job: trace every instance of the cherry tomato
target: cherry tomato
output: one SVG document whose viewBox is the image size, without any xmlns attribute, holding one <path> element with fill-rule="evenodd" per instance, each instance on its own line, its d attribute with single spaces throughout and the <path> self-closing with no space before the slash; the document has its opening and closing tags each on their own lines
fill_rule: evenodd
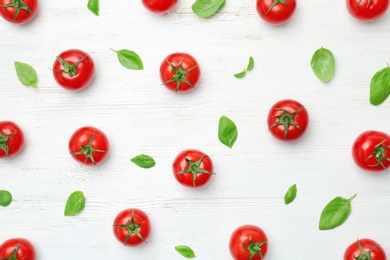
<svg viewBox="0 0 390 260">
<path fill-rule="evenodd" d="M 177 3 L 177 0 L 162 0 L 164 1 L 158 0 L 142 0 L 142 2 L 145 8 L 154 13 L 161 14 L 167 13 L 173 9 Z"/>
<path fill-rule="evenodd" d="M 88 126 L 79 129 L 74 132 L 69 141 L 69 151 L 73 158 L 77 161 L 87 165 L 97 165 L 104 161 L 109 151 L 109 142 L 107 136 L 100 130 L 94 127 Z"/>
<path fill-rule="evenodd" d="M 257 11 L 261 18 L 270 23 L 278 25 L 286 23 L 293 15 L 295 11 L 296 7 L 296 0 L 258 0 L 256 5 Z"/>
<path fill-rule="evenodd" d="M 347 9 L 351 15 L 359 20 L 367 22 L 369 22 L 377 20 L 384 15 L 388 8 L 389 4 L 389 0 L 346 0 Z"/>
<path fill-rule="evenodd" d="M 200 69 L 198 63 L 195 58 L 188 54 L 184 53 L 173 53 L 165 58 L 160 67 L 160 77 L 162 82 L 169 90 L 182 93 L 190 91 L 194 89 L 198 82 L 200 77 Z"/>
<path fill-rule="evenodd" d="M 0 13 L 3 18 L 8 21 L 14 23 L 19 24 L 23 24 L 28 22 L 33 18 L 34 18 L 38 9 L 38 0 L 0 0 Z"/>
<path fill-rule="evenodd" d="M 280 140 L 287 141 L 292 141 L 296 140 L 302 136 L 306 130 L 309 122 L 309 116 L 307 111 L 305 107 L 300 103 L 294 100 L 285 99 L 287 100 L 282 100 L 274 104 L 271 108 L 268 115 L 268 124 L 269 130 L 274 137 Z"/>
<path fill-rule="evenodd" d="M 16 155 L 20 153 L 24 146 L 24 135 L 21 129 L 18 125 L 13 122 L 9 121 L 2 121 L 4 122 L 0 122 L 0 158 L 7 157 L 11 157 Z"/>
<path fill-rule="evenodd" d="M 9 260 L 34 260 L 36 259 L 36 255 L 35 250 L 32 244 L 29 240 L 22 238 L 15 238 L 7 240 L 0 245 L 0 259 Z"/>
<path fill-rule="evenodd" d="M 386 260 L 386 255 L 383 249 L 379 244 L 374 241 L 370 239 L 360 239 L 350 245 L 346 250 L 344 254 L 344 260 Z"/>
<path fill-rule="evenodd" d="M 212 161 L 209 156 L 202 152 L 198 150 L 193 149 L 189 149 L 183 151 L 176 156 L 173 163 L 173 172 L 174 176 L 178 182 L 185 186 L 193 188 L 200 187 L 206 184 L 210 179 L 213 173 L 213 166 Z"/>
<path fill-rule="evenodd" d="M 236 260 L 247 260 L 249 259 L 254 260 L 263 260 L 267 252 L 268 243 L 268 239 L 264 231 L 260 228 L 254 225 L 244 225 L 239 227 L 231 234 L 229 246 L 230 252 L 232 257 Z"/>
<path fill-rule="evenodd" d="M 91 82 L 94 76 L 95 66 L 94 68 L 94 63 L 90 55 L 83 51 L 75 49 L 71 49 L 61 53 L 56 59 L 53 65 L 53 74 L 55 79 L 59 85 L 66 89 L 73 91 L 77 91 L 86 88 Z"/>
<path fill-rule="evenodd" d="M 147 215 L 142 210 L 134 208 L 130 208 L 122 211 L 117 215 L 114 221 L 113 226 L 113 230 L 114 234 L 118 241 L 122 243 L 126 246 L 136 246 L 146 241 L 150 234 L 151 230 L 151 226 L 150 221 Z"/>
<path fill-rule="evenodd" d="M 353 144 L 352 151 L 353 158 L 356 164 L 360 167 L 365 170 L 374 171 L 382 171 L 387 169 L 390 165 L 390 136 L 385 133 L 377 131 L 365 131 L 359 135 L 356 139 Z"/>
</svg>

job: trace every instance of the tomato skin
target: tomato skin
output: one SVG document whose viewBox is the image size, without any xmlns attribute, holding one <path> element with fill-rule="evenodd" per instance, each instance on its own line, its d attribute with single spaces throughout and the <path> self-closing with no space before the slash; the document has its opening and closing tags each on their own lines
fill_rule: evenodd
<svg viewBox="0 0 390 260">
<path fill-rule="evenodd" d="M 154 13 L 161 14 L 167 13 L 173 9 L 177 3 L 177 0 L 163 0 L 165 1 L 157 0 L 142 0 L 142 2 L 145 8 L 150 11 Z"/>
<path fill-rule="evenodd" d="M 20 153 L 24 146 L 24 135 L 20 127 L 15 123 L 11 121 L 4 121 L 0 122 L 0 132 L 3 136 L 7 136 L 13 134 L 15 134 L 9 137 L 7 142 L 8 144 L 8 157 L 12 157 Z M 0 158 L 2 158 L 7 157 L 6 152 L 2 149 L 0 149 Z"/>
<path fill-rule="evenodd" d="M 14 7 L 0 7 L 0 14 L 3 18 L 9 22 L 19 24 L 24 24 L 28 22 L 35 17 L 36 14 L 38 9 L 38 0 L 23 0 L 24 3 L 30 8 L 31 12 L 31 15 L 27 10 L 21 9 L 16 20 L 14 20 L 15 12 L 16 11 Z M 12 0 L 0 0 L 0 6 L 2 6 L 8 4 L 12 2 Z"/>
<path fill-rule="evenodd" d="M 346 0 L 347 9 L 352 16 L 357 19 L 366 22 L 370 22 L 375 21 L 382 17 L 384 15 L 388 8 L 389 4 L 389 0 Z"/>
<path fill-rule="evenodd" d="M 261 242 L 265 242 L 260 247 L 261 252 L 263 257 L 261 258 L 259 254 L 255 254 L 251 260 L 263 260 L 266 256 L 268 245 L 268 239 L 265 232 L 257 226 L 253 225 L 242 225 L 233 231 L 230 238 L 229 247 L 231 255 L 235 260 L 248 260 L 250 256 L 250 251 L 244 248 L 243 245 L 248 246 L 251 238 L 255 243 Z"/>
<path fill-rule="evenodd" d="M 93 135 L 94 137 L 91 147 L 95 149 L 103 151 L 103 152 L 96 151 L 92 152 L 92 155 L 96 165 L 102 163 L 106 158 L 109 152 L 109 142 L 107 136 L 100 130 L 94 127 L 89 126 L 85 126 L 80 128 L 74 132 L 69 141 L 69 151 L 74 159 L 79 162 L 88 165 L 94 165 L 91 157 L 86 160 L 86 154 L 73 154 L 82 150 L 81 146 L 88 146 Z"/>
<path fill-rule="evenodd" d="M 375 247 L 369 256 L 370 256 L 371 260 L 387 260 L 386 255 L 383 249 L 378 243 L 373 240 L 365 238 L 366 239 L 359 239 L 359 241 L 362 247 L 364 252 L 368 252 L 374 247 Z M 356 241 L 346 248 L 344 255 L 344 260 L 359 260 L 359 256 L 361 256 L 361 253 L 357 241 Z M 367 258 L 362 258 L 365 259 Z"/>
<path fill-rule="evenodd" d="M 256 7 L 257 11 L 261 18 L 267 22 L 272 24 L 279 25 L 283 24 L 289 21 L 293 15 L 295 11 L 296 7 L 296 0 L 286 0 L 286 6 L 281 3 L 276 4 L 272 9 L 270 9 L 275 0 L 257 0 Z M 270 10 L 268 13 L 269 8 Z"/>
<path fill-rule="evenodd" d="M 294 100 L 286 99 L 287 100 L 282 100 L 274 104 L 271 108 L 268 114 L 267 121 L 270 133 L 276 138 L 280 140 L 289 142 L 294 141 L 300 138 L 305 132 L 308 126 L 309 122 L 309 116 L 307 111 L 305 107 L 300 103 Z M 288 132 L 285 139 L 284 136 L 284 126 L 282 125 L 271 126 L 278 121 L 278 119 L 274 117 L 283 115 L 283 111 L 276 110 L 276 108 L 282 108 L 286 110 L 290 114 L 295 112 L 301 109 L 296 115 L 293 119 L 300 128 L 300 130 L 294 125 L 290 124 L 288 128 Z"/>
<path fill-rule="evenodd" d="M 68 90 L 74 91 L 78 91 L 83 89 L 87 87 L 91 82 L 94 76 L 95 68 L 94 63 L 91 56 L 87 53 L 81 50 L 75 49 L 71 49 L 63 52 L 59 55 L 64 61 L 72 65 L 84 58 L 84 59 L 81 63 L 77 65 L 77 74 L 71 76 L 65 72 L 61 72 L 65 67 L 56 59 L 53 65 L 53 75 L 57 83 L 62 87 Z"/>
<path fill-rule="evenodd" d="M 160 77 L 163 84 L 166 87 L 170 90 L 176 92 L 183 93 L 191 91 L 196 87 L 200 78 L 201 71 L 197 61 L 194 57 L 189 54 L 185 53 L 173 53 L 166 57 L 161 64 L 160 69 Z M 180 63 L 182 62 L 182 69 L 187 70 L 191 68 L 195 68 L 192 71 L 188 72 L 185 76 L 187 80 L 191 83 L 193 87 L 192 87 L 182 80 L 178 89 L 177 88 L 177 81 L 173 81 L 169 83 L 164 83 L 171 79 L 175 76 L 175 72 L 168 62 L 168 61 L 173 64 L 176 69 L 180 67 Z"/>
<path fill-rule="evenodd" d="M 0 245 L 0 259 L 6 259 L 11 258 L 14 250 L 17 245 L 20 245 L 16 255 L 17 256 L 17 260 L 34 260 L 36 259 L 36 255 L 34 247 L 30 241 L 26 239 L 22 238 L 13 238 L 7 240 Z"/>
<path fill-rule="evenodd" d="M 382 171 L 386 169 L 390 166 L 390 162 L 383 158 L 382 162 L 384 167 L 380 165 L 376 165 L 378 163 L 374 157 L 367 158 L 374 153 L 375 147 L 377 145 L 383 141 L 385 141 L 382 146 L 386 147 L 390 145 L 390 139 L 389 141 L 390 136 L 385 133 L 377 131 L 370 130 L 362 133 L 356 138 L 353 144 L 352 148 L 352 152 L 353 158 L 356 164 L 360 167 L 365 170 L 372 171 Z M 390 149 L 385 150 L 385 155 L 390 159 Z M 371 166 L 375 165 L 377 166 Z"/>
<path fill-rule="evenodd" d="M 113 223 L 113 231 L 114 235 L 118 241 L 124 244 L 126 238 L 128 234 L 128 230 L 124 228 L 116 226 L 114 226 L 120 224 L 127 225 L 131 221 L 134 211 L 134 223 L 137 224 L 144 222 L 138 229 L 139 233 L 140 233 L 146 242 L 151 232 L 151 226 L 149 218 L 146 213 L 139 209 L 135 208 L 129 208 L 120 212 L 116 217 Z M 133 232 L 130 236 L 125 245 L 128 246 L 136 246 L 145 242 Z"/>
<path fill-rule="evenodd" d="M 174 176 L 179 183 L 187 187 L 194 188 L 198 188 L 204 186 L 211 179 L 213 171 L 213 164 L 211 158 L 204 153 L 198 150 L 194 149 L 187 149 L 179 153 L 174 160 L 172 168 Z M 180 174 L 177 173 L 189 168 L 189 163 L 185 160 L 187 159 L 193 162 L 197 161 L 203 156 L 204 156 L 200 162 L 199 167 L 211 173 L 196 172 L 196 179 L 195 184 L 193 180 L 193 176 L 191 172 Z"/>
</svg>

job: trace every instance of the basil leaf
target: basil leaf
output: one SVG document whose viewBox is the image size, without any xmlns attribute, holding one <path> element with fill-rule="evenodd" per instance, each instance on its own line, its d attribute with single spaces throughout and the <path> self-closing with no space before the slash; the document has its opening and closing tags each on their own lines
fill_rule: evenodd
<svg viewBox="0 0 390 260">
<path fill-rule="evenodd" d="M 331 51 L 322 47 L 316 51 L 313 56 L 311 62 L 311 66 L 314 73 L 321 81 L 325 82 L 329 82 L 333 76 L 335 71 L 335 60 L 333 55 Z"/>
<path fill-rule="evenodd" d="M 131 163 L 132 162 L 138 166 L 145 169 L 154 167 L 156 163 L 154 159 L 153 158 L 149 156 L 144 154 L 139 154 L 141 155 L 136 156 L 131 159 Z"/>
<path fill-rule="evenodd" d="M 17 76 L 20 82 L 25 86 L 30 86 L 34 88 L 36 88 L 37 80 L 37 76 L 36 72 L 33 67 L 25 63 L 15 61 L 14 64 Z"/>
<path fill-rule="evenodd" d="M 141 59 L 139 55 L 132 51 L 124 49 L 118 51 L 111 49 L 113 51 L 117 53 L 119 62 L 126 68 L 132 70 L 143 70 L 143 64 Z"/>
<path fill-rule="evenodd" d="M 194 258 L 196 257 L 194 252 L 190 247 L 183 245 L 177 245 L 179 246 L 175 246 L 175 250 L 179 253 L 186 258 Z"/>
<path fill-rule="evenodd" d="M 349 216 L 351 211 L 351 201 L 356 195 L 355 193 L 355 195 L 348 199 L 343 198 L 341 197 L 337 197 L 328 203 L 323 210 L 321 214 L 319 225 L 319 229 L 322 230 L 326 230 L 333 229 L 339 226 L 345 222 Z"/>
<path fill-rule="evenodd" d="M 247 70 L 248 72 L 252 70 L 254 66 L 254 61 L 253 57 L 250 57 L 249 60 L 248 67 L 247 65 Z"/>
<path fill-rule="evenodd" d="M 370 87 L 370 103 L 374 105 L 378 105 L 384 102 L 388 97 L 390 93 L 390 68 L 389 66 L 383 69 L 382 69 L 375 73 L 375 74 L 371 80 Z"/>
<path fill-rule="evenodd" d="M 239 73 L 234 74 L 234 77 L 237 78 L 242 78 L 246 75 L 247 71 L 245 70 Z"/>
<path fill-rule="evenodd" d="M 297 187 L 295 183 L 294 185 L 290 186 L 285 195 L 284 198 L 285 205 L 287 205 L 291 203 L 296 198 L 297 192 Z"/>
<path fill-rule="evenodd" d="M 193 12 L 198 16 L 203 18 L 207 18 L 213 15 L 221 9 L 225 3 L 225 0 L 196 0 L 192 7 Z"/>
<path fill-rule="evenodd" d="M 99 16 L 99 0 L 88 0 L 88 4 L 87 5 L 88 9 L 96 15 Z"/>
<path fill-rule="evenodd" d="M 6 207 L 6 206 L 10 205 L 10 204 L 12 200 L 12 195 L 9 191 L 5 190 L 0 190 L 0 206 Z"/>
<path fill-rule="evenodd" d="M 75 191 L 68 197 L 65 208 L 64 215 L 67 216 L 71 216 L 75 215 L 79 213 L 84 209 L 85 205 L 85 199 L 84 195 L 82 191 Z"/>
<path fill-rule="evenodd" d="M 227 117 L 225 116 L 221 116 L 219 123 L 218 136 L 219 139 L 221 143 L 222 143 L 230 148 L 232 148 L 238 136 L 238 133 L 237 128 L 234 122 Z"/>
</svg>

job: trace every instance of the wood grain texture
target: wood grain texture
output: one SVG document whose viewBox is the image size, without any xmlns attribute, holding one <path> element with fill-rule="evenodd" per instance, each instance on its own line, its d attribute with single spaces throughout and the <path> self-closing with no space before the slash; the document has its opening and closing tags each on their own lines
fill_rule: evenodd
<svg viewBox="0 0 390 260">
<path fill-rule="evenodd" d="M 390 256 L 390 207 L 389 174 L 373 174 L 364 172 L 354 165 L 351 155 L 351 145 L 357 135 L 368 129 L 389 131 L 389 100 L 377 107 L 369 105 L 369 84 L 372 76 L 389 62 L 390 13 L 377 22 L 368 24 L 354 20 L 347 12 L 344 1 L 336 0 L 320 1 L 300 0 L 294 17 L 287 25 L 275 27 L 267 24 L 257 15 L 254 0 L 227 0 L 225 7 L 211 19 L 200 19 L 191 12 L 192 1 L 180 1 L 173 12 L 161 16 L 148 13 L 139 0 L 100 1 L 100 17 L 93 16 L 82 1 L 41 1 L 38 14 L 30 24 L 19 26 L 0 21 L 2 35 L 0 43 L 0 120 L 11 120 L 19 124 L 25 132 L 27 146 L 18 157 L 0 161 L 0 189 L 10 190 L 15 199 L 9 207 L 0 209 L 0 242 L 12 237 L 26 237 L 37 247 L 38 259 L 135 259 L 183 259 L 173 248 L 183 243 L 193 248 L 198 259 L 230 259 L 228 243 L 231 232 L 241 224 L 254 224 L 264 228 L 269 238 L 269 251 L 266 258 L 273 260 L 298 259 L 341 259 L 345 248 L 357 238 L 369 237 L 379 242 Z M 289 144 L 274 140 L 267 130 L 266 117 L 272 104 L 283 98 L 296 99 L 307 107 L 311 121 L 305 136 L 297 142 Z M 96 67 L 96 76 L 91 86 L 79 93 L 71 93 L 57 86 L 50 69 L 57 54 L 69 48 L 83 49 L 93 57 Z M 202 75 L 198 89 L 188 94 L 177 95 L 166 90 L 159 79 L 159 65 L 168 54 L 180 51 L 189 52 L 199 61 Z M 93 125 L 106 133 L 110 140 L 111 152 L 106 162 L 98 167 L 81 166 L 69 156 L 67 145 L 72 132 L 84 125 Z M 172 176 L 171 164 L 178 153 L 187 148 L 196 148 L 206 153 L 213 159 L 216 174 L 207 186 L 198 190 L 182 188 Z M 111 226 L 116 214 L 128 206 L 143 209 L 151 218 L 153 230 L 149 242 L 138 248 L 126 248 L 115 240 Z M 336 230 L 318 231 L 318 220 L 323 207 L 336 196 L 348 197 L 355 193 L 359 195 L 352 201 L 352 212 L 347 222 Z M 312 73 L 310 65 L 311 56 L 321 45 L 332 51 L 336 59 L 336 73 L 329 84 L 323 84 Z M 221 144 L 217 139 L 218 122 L 221 115 L 226 115 L 237 124 L 239 135 L 236 144 L 230 149 Z M 26 62 L 36 69 L 39 78 L 37 90 L 26 88 L 18 82 L 13 65 L 14 61 Z M 145 67 L 144 71 L 130 71 L 120 66 L 115 54 L 108 48 L 133 50 L 142 57 Z M 87 200 L 85 210 L 76 217 L 63 217 L 67 195 L 76 190 L 83 190 Z M 144 170 L 131 163 L 129 159 L 140 153 L 151 155 L 158 162 L 153 169 Z M 298 196 L 292 204 L 285 206 L 283 200 L 284 192 L 295 182 L 298 187 Z M 232 75 L 245 68 L 249 55 L 255 58 L 255 68 L 240 81 Z"/>
</svg>

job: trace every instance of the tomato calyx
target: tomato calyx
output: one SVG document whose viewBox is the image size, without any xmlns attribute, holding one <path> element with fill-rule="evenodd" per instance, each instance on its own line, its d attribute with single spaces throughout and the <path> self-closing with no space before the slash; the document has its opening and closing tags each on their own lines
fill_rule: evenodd
<svg viewBox="0 0 390 260">
<path fill-rule="evenodd" d="M 15 23 L 17 18 L 18 18 L 20 11 L 21 10 L 25 10 L 31 14 L 32 14 L 32 12 L 29 6 L 22 0 L 11 0 L 13 1 L 9 3 L 1 6 L 0 7 L 6 8 L 7 7 L 14 7 L 15 11 L 14 17 L 14 21 Z"/>
<path fill-rule="evenodd" d="M 18 244 L 14 249 L 10 258 L 4 258 L 0 259 L 1 260 L 18 260 L 17 257 L 17 253 L 20 247 L 20 244 Z"/>
<path fill-rule="evenodd" d="M 200 173 L 211 174 L 215 174 L 200 167 L 200 165 L 205 155 L 203 155 L 195 162 L 194 162 L 187 158 L 184 158 L 185 160 L 189 165 L 189 167 L 181 171 L 176 173 L 176 174 L 180 174 L 191 173 L 193 178 L 193 185 L 196 186 L 197 174 Z"/>
<path fill-rule="evenodd" d="M 76 62 L 77 63 L 71 64 L 67 63 L 66 61 L 61 58 L 61 57 L 58 56 L 56 57 L 58 61 L 63 67 L 63 69 L 62 70 L 58 70 L 55 72 L 62 72 L 67 74 L 71 77 L 78 74 L 77 67 L 86 57 L 87 56 L 85 56 Z"/>
<path fill-rule="evenodd" d="M 302 109 L 302 107 L 290 114 L 283 108 L 274 108 L 276 109 L 274 110 L 283 111 L 283 115 L 277 116 L 273 116 L 273 118 L 277 118 L 279 120 L 273 124 L 269 127 L 269 129 L 274 127 L 278 125 L 284 125 L 284 139 L 286 139 L 288 132 L 289 126 L 291 125 L 295 126 L 298 130 L 302 132 L 302 130 L 300 127 L 293 119 Z"/>
<path fill-rule="evenodd" d="M 141 223 L 136 224 L 134 218 L 134 211 L 133 209 L 131 220 L 128 220 L 128 224 L 115 224 L 112 226 L 117 226 L 125 229 L 129 232 L 128 233 L 124 241 L 124 245 L 126 245 L 131 235 L 133 234 L 137 235 L 140 239 L 146 243 L 146 241 L 143 237 L 139 231 L 139 229 L 145 222 L 146 221 L 139 222 Z"/>
<path fill-rule="evenodd" d="M 171 67 L 174 72 L 174 76 L 172 78 L 162 84 L 168 84 L 175 81 L 177 82 L 176 89 L 176 93 L 180 87 L 182 81 L 188 84 L 190 87 L 195 88 L 188 80 L 186 77 L 186 73 L 187 74 L 196 68 L 199 65 L 196 65 L 186 70 L 183 70 L 182 63 L 183 60 L 180 61 L 178 68 L 175 67 L 170 61 L 166 60 L 167 62 Z"/>
<path fill-rule="evenodd" d="M 95 166 L 96 164 L 93 155 L 94 152 L 105 152 L 105 150 L 97 149 L 93 148 L 92 145 L 95 137 L 93 133 L 88 144 L 84 146 L 80 144 L 81 150 L 76 152 L 72 152 L 71 154 L 76 155 L 84 154 L 86 158 L 84 162 L 84 163 L 87 162 L 88 159 L 90 159 Z"/>
<path fill-rule="evenodd" d="M 368 0 L 367 3 L 366 8 L 368 8 L 370 6 L 371 0 Z M 363 0 L 358 0 L 356 4 L 356 6 L 360 4 L 362 1 Z"/>
<path fill-rule="evenodd" d="M 249 251 L 250 253 L 249 259 L 247 260 L 252 260 L 253 258 L 256 254 L 260 256 L 260 259 L 264 258 L 263 257 L 263 255 L 261 251 L 261 246 L 266 243 L 262 241 L 260 241 L 256 243 L 252 240 L 252 237 L 250 237 L 249 240 L 249 246 L 245 246 L 243 242 L 242 244 L 243 248 Z"/>
<path fill-rule="evenodd" d="M 6 157 L 10 156 L 8 155 L 9 149 L 8 142 L 9 138 L 16 134 L 16 130 L 15 132 L 8 135 L 3 135 L 0 131 L 0 150 L 1 148 L 4 152 L 5 154 L 5 158 Z"/>
<path fill-rule="evenodd" d="M 381 166 L 387 171 L 386 167 L 385 166 L 382 161 L 385 160 L 389 161 L 390 163 L 390 158 L 384 153 L 390 148 L 390 144 L 389 146 L 382 146 L 387 140 L 385 139 L 374 147 L 374 152 L 366 158 L 366 160 L 371 159 L 369 158 L 375 157 L 377 164 L 371 165 L 368 166 L 373 167 L 380 165 Z"/>
<path fill-rule="evenodd" d="M 360 253 L 360 256 L 356 257 L 355 255 L 354 258 L 354 259 L 359 260 L 372 260 L 370 256 L 370 255 L 373 251 L 378 245 L 379 244 L 374 245 L 370 250 L 366 252 L 361 245 L 360 241 L 358 239 L 357 241 Z"/>
<path fill-rule="evenodd" d="M 268 14 L 271 10 L 272 9 L 278 4 L 280 3 L 284 5 L 286 5 L 286 4 L 285 0 L 274 0 L 274 1 L 270 7 L 269 8 L 266 14 Z"/>
</svg>

